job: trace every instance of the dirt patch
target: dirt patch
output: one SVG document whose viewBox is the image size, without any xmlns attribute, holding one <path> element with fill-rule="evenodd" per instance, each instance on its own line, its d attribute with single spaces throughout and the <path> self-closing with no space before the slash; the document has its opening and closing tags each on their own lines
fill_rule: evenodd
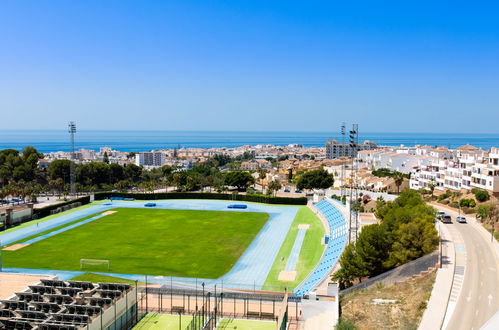
<svg viewBox="0 0 499 330">
<path fill-rule="evenodd" d="M 299 224 L 298 227 L 298 229 L 303 229 L 308 230 L 310 228 L 310 224 Z"/>
<path fill-rule="evenodd" d="M 278 278 L 279 281 L 285 281 L 290 282 L 295 281 L 297 275 L 297 271 L 292 271 L 282 270 L 284 271 L 280 271 Z"/>
<path fill-rule="evenodd" d="M 433 285 L 436 275 L 436 271 L 431 273 L 388 286 L 378 285 L 374 285 L 366 289 L 359 290 L 349 293 L 342 297 L 340 301 L 342 313 L 342 319 L 352 322 L 360 329 L 417 329 L 425 309 L 432 290 Z M 374 303 L 381 301 L 374 299 L 390 300 L 390 303 Z"/>
<path fill-rule="evenodd" d="M 115 213 L 118 211 L 106 211 L 101 214 L 105 215 L 110 215 Z"/>
<path fill-rule="evenodd" d="M 13 295 L 16 292 L 20 292 L 27 288 L 30 285 L 34 285 L 40 282 L 40 279 L 48 279 L 52 277 L 35 275 L 16 274 L 0 273 L 0 299 L 6 299 Z"/>
<path fill-rule="evenodd" d="M 17 243 L 19 244 L 14 244 L 10 246 L 3 248 L 4 251 L 14 251 L 24 248 L 24 247 L 30 245 L 28 244 L 23 244 Z"/>
</svg>

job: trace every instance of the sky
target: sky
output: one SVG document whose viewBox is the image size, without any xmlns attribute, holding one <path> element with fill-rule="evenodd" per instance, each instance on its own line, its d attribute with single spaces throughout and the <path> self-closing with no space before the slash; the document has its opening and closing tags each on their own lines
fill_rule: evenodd
<svg viewBox="0 0 499 330">
<path fill-rule="evenodd" d="M 358 123 L 361 131 L 378 132 L 499 133 L 499 3 L 495 1 L 291 1 L 256 0 L 198 1 L 54 1 L 11 1 L 0 1 L 0 129 L 64 129 L 70 120 L 76 121 L 80 129 L 137 130 L 338 131 L 341 122 Z"/>
</svg>

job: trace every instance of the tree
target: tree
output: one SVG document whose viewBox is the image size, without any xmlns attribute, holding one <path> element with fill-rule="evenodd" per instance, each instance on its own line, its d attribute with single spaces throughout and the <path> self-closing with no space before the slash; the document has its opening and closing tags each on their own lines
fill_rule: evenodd
<svg viewBox="0 0 499 330">
<path fill-rule="evenodd" d="M 489 211 L 491 206 L 486 204 L 482 204 L 484 205 L 479 205 L 476 210 L 476 212 L 481 221 L 482 222 L 486 222 L 489 216 Z"/>
<path fill-rule="evenodd" d="M 499 204 L 495 204 L 491 206 L 488 213 L 489 219 L 489 224 L 491 227 L 491 240 L 493 241 L 495 233 L 495 229 L 496 225 L 499 221 Z"/>
<path fill-rule="evenodd" d="M 273 195 L 275 197 L 276 192 L 281 189 L 282 186 L 280 182 L 276 180 L 272 180 L 268 185 L 268 189 L 269 193 Z"/>
<path fill-rule="evenodd" d="M 142 172 L 142 168 L 134 164 L 128 164 L 124 166 L 124 170 L 125 178 L 129 180 L 134 183 L 140 181 L 141 176 Z"/>
<path fill-rule="evenodd" d="M 262 186 L 262 191 L 264 191 L 264 179 L 266 178 L 267 172 L 265 169 L 261 168 L 259 168 L 258 171 L 258 175 L 260 182 Z"/>
<path fill-rule="evenodd" d="M 328 173 L 325 169 L 321 169 L 316 170 L 308 171 L 302 174 L 297 180 L 297 188 L 301 190 L 306 189 L 327 189 L 333 185 L 334 181 L 333 175 Z"/>
<path fill-rule="evenodd" d="M 53 180 L 61 179 L 64 182 L 70 178 L 70 172 L 71 160 L 61 159 L 59 160 L 55 160 L 51 162 L 47 169 L 47 173 L 50 179 Z"/>
<path fill-rule="evenodd" d="M 104 152 L 103 158 L 103 162 L 107 164 L 109 164 L 109 157 L 107 153 L 108 152 Z"/>
<path fill-rule="evenodd" d="M 385 228 L 377 224 L 369 225 L 363 228 L 356 243 L 356 251 L 363 263 L 370 276 L 374 276 L 382 273 L 385 269 L 384 263 L 387 259 L 390 246 L 385 229 Z"/>
<path fill-rule="evenodd" d="M 253 184 L 255 180 L 251 174 L 247 172 L 243 171 L 233 171 L 226 174 L 225 173 L 224 179 L 225 185 L 229 186 L 233 186 L 237 187 L 239 191 L 243 191 L 247 189 L 247 187 L 248 187 Z"/>
<path fill-rule="evenodd" d="M 397 194 L 401 193 L 400 192 L 400 187 L 404 181 L 404 175 L 400 172 L 395 172 L 392 177 L 397 188 Z"/>
<path fill-rule="evenodd" d="M 428 187 L 431 193 L 431 197 L 433 200 L 434 189 L 435 191 L 436 186 L 436 182 L 434 178 L 433 178 L 429 181 L 428 186 Z"/>
<path fill-rule="evenodd" d="M 345 249 L 339 260 L 341 268 L 336 272 L 334 274 L 332 278 L 340 283 L 340 287 L 348 287 L 352 285 L 355 279 L 362 280 L 362 278 L 368 276 L 368 273 L 362 260 L 357 253 L 355 243 L 350 243 Z"/>
<path fill-rule="evenodd" d="M 395 241 L 393 244 L 390 254 L 389 259 L 386 264 L 388 267 L 398 266 L 420 257 L 433 251 L 438 245 L 439 240 L 437 231 L 433 223 L 421 218 L 416 218 L 415 220 L 401 225 L 395 232 Z"/>
</svg>

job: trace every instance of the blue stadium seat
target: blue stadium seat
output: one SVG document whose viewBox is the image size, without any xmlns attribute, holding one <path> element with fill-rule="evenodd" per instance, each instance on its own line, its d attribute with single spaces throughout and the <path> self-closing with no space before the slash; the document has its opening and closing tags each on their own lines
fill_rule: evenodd
<svg viewBox="0 0 499 330">
<path fill-rule="evenodd" d="M 345 246 L 347 237 L 346 230 L 346 221 L 340 211 L 330 202 L 326 199 L 325 199 L 315 204 L 316 209 L 324 216 L 330 228 L 330 237 L 324 254 L 321 260 L 310 276 L 300 285 L 295 289 L 294 296 L 301 296 L 308 293 L 324 280 L 339 258 Z"/>
</svg>

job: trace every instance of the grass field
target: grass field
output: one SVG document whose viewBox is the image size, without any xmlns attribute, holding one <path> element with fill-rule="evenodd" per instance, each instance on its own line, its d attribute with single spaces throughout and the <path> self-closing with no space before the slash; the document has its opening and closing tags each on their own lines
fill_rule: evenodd
<svg viewBox="0 0 499 330">
<path fill-rule="evenodd" d="M 325 229 L 320 219 L 307 206 L 301 206 L 288 232 L 284 242 L 280 249 L 278 254 L 264 284 L 264 289 L 272 290 L 276 288 L 285 286 L 289 289 L 295 288 L 309 274 L 319 261 L 324 250 L 325 246 L 320 243 L 325 234 Z M 298 233 L 298 224 L 310 224 L 310 228 L 306 232 L 296 268 L 297 272 L 296 280 L 292 282 L 278 281 L 279 272 L 284 269 L 289 257 L 295 240 Z"/>
<path fill-rule="evenodd" d="M 3 261 L 5 267 L 69 270 L 80 270 L 79 262 L 80 258 L 95 259 L 107 259 L 111 261 L 111 273 L 140 274 L 190 277 L 217 278 L 229 271 L 264 225 L 269 217 L 266 213 L 215 211 L 116 208 L 117 212 L 30 245 L 16 251 L 3 251 Z M 108 271 L 95 265 L 96 269 L 86 268 L 87 271 Z"/>
<path fill-rule="evenodd" d="M 95 283 L 123 283 L 133 285 L 135 285 L 135 281 L 122 278 L 104 275 L 91 273 L 85 273 L 72 278 L 70 279 L 73 281 L 85 281 Z M 144 285 L 144 282 L 137 282 L 137 285 Z"/>
<path fill-rule="evenodd" d="M 131 329 L 136 330 L 171 330 L 184 329 L 188 326 L 192 319 L 192 316 L 184 315 L 180 318 L 179 315 L 159 314 L 155 314 L 149 313 L 136 325 Z"/>
<path fill-rule="evenodd" d="M 217 329 L 232 330 L 236 329 L 241 330 L 272 330 L 276 329 L 277 324 L 273 321 L 260 321 L 256 320 L 236 319 L 222 319 L 218 325 Z"/>
</svg>

